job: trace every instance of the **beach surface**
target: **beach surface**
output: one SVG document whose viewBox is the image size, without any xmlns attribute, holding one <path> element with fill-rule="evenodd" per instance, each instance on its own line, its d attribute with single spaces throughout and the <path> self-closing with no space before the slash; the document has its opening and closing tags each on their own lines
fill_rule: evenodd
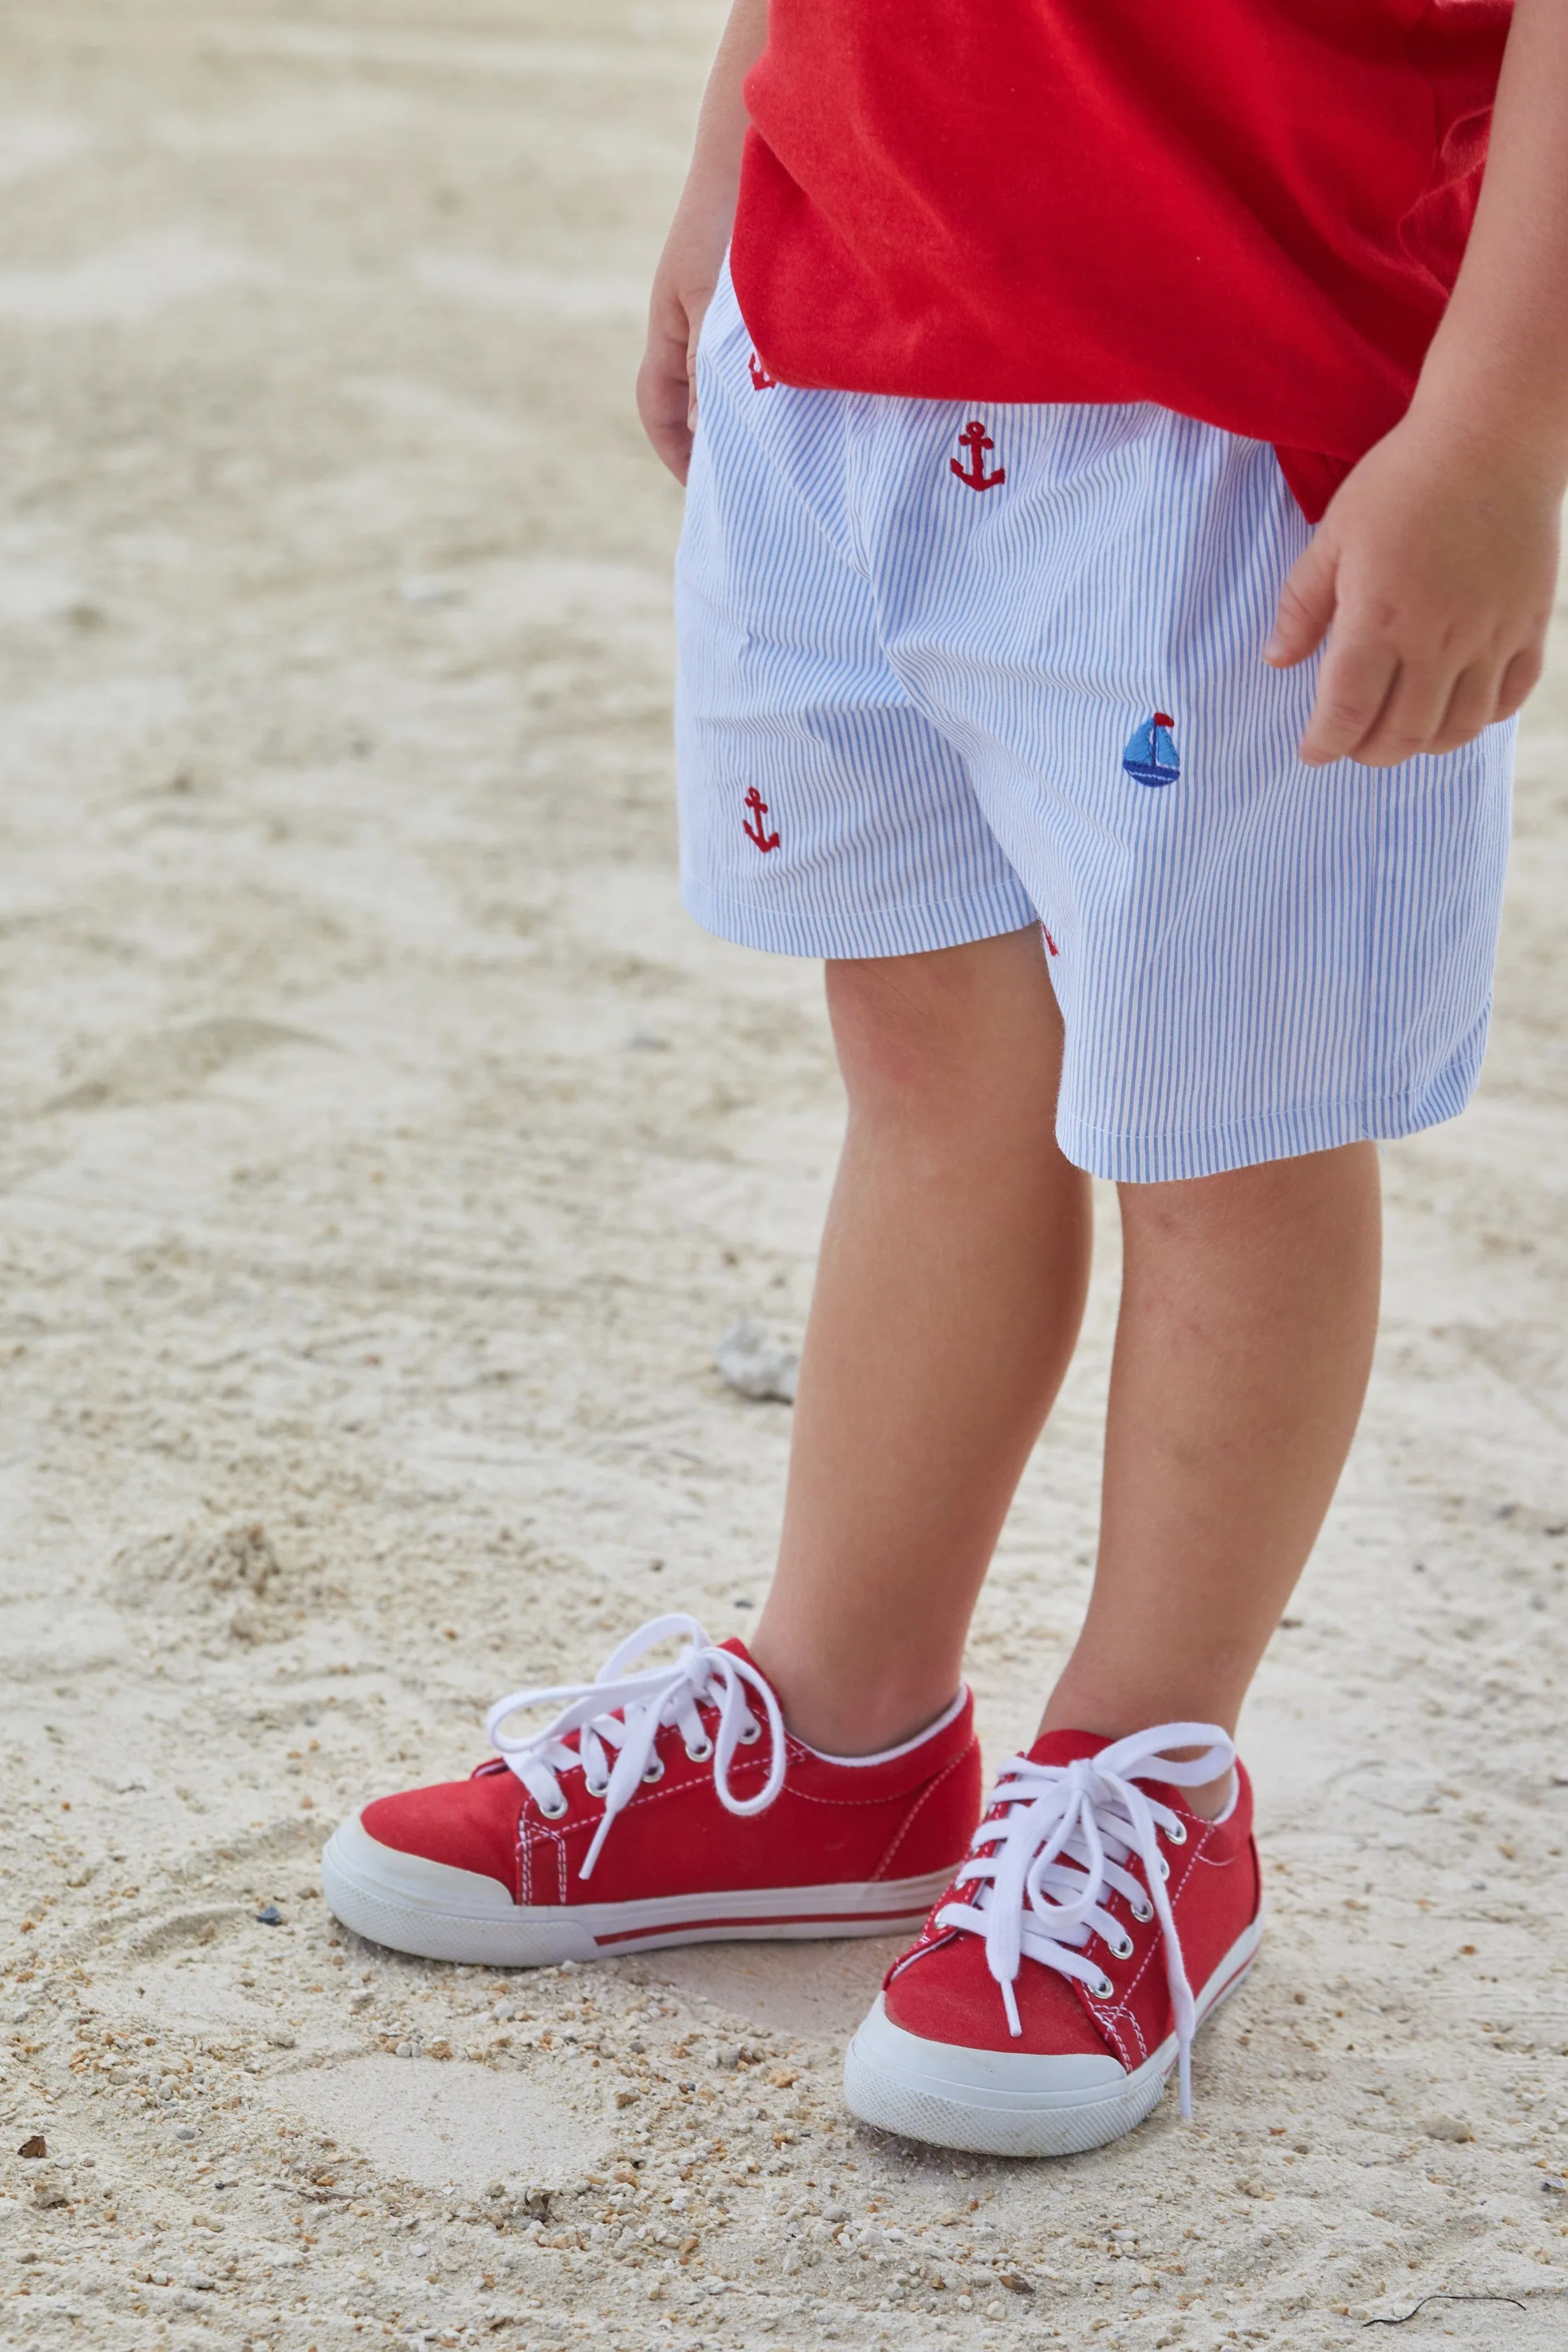
<svg viewBox="0 0 1568 2352">
<path fill-rule="evenodd" d="M 0 2346 L 338 2352 L 352 2345 L 870 2347 L 1340 2347 L 1439 2339 L 1537 2352 L 1568 2342 L 1568 634 L 1522 730 L 1519 833 L 1489 1066 L 1463 1120 L 1387 1151 L 1389 1301 L 1369 1411 L 1342 1495 L 1247 1713 L 1272 1925 L 1258 1969 L 1200 2041 L 1192 2126 L 1167 2103 L 1134 2138 L 1085 2159 L 1028 2168 L 911 2148 L 855 2127 L 839 2095 L 841 2050 L 892 1954 L 887 1943 L 710 1948 L 531 1977 L 405 1961 L 338 1929 L 318 1893 L 322 1837 L 366 1796 L 470 1768 L 489 1700 L 528 1683 L 584 1678 L 645 1617 L 686 1607 L 723 1637 L 755 1622 L 776 1523 L 791 1416 L 723 1384 L 714 1346 L 747 1313 L 798 1341 L 842 1115 L 814 968 L 721 946 L 680 913 L 673 867 L 670 579 L 679 496 L 641 443 L 630 400 L 647 281 L 683 166 L 715 8 L 586 0 L 22 0 L 0 12 Z M 1007 1528 L 970 1651 L 988 1758 L 1026 1738 L 1086 1594 L 1118 1254 L 1109 1194 L 1084 1348 Z"/>
</svg>

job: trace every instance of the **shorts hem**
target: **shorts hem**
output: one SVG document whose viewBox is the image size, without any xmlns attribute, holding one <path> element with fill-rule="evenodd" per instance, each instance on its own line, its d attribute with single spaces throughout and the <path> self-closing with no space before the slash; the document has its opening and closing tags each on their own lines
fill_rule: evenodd
<svg viewBox="0 0 1568 2352">
<path fill-rule="evenodd" d="M 881 909 L 772 908 L 756 900 L 726 897 L 687 877 L 680 894 L 687 912 L 706 930 L 734 944 L 764 951 L 816 960 L 864 958 L 929 952 L 1007 934 L 1037 923 L 1038 918 L 1028 900 L 1002 893 L 982 898 L 915 904 Z"/>
<path fill-rule="evenodd" d="M 1479 1080 L 1485 1042 L 1485 1021 L 1442 1073 L 1420 1090 L 1271 1112 L 1194 1133 L 1150 1137 L 1111 1132 L 1058 1114 L 1057 1138 L 1066 1158 L 1095 1177 L 1115 1182 L 1147 1183 L 1185 1181 L 1335 1149 L 1359 1141 L 1392 1141 L 1454 1118 L 1467 1108 Z"/>
</svg>

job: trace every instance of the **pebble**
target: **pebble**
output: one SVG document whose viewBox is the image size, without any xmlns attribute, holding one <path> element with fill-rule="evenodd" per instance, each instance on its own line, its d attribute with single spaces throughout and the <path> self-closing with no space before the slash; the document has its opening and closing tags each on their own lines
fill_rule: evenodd
<svg viewBox="0 0 1568 2352">
<path fill-rule="evenodd" d="M 795 1398 L 799 1360 L 798 1351 L 786 1347 L 767 1323 L 748 1315 L 727 1333 L 715 1350 L 715 1364 L 725 1381 L 740 1393 L 754 1401 L 773 1401 L 793 1403 Z"/>
</svg>

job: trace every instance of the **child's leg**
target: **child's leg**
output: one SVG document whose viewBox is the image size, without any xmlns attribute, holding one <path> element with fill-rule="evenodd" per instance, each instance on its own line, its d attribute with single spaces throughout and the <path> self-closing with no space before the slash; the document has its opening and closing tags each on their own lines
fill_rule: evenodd
<svg viewBox="0 0 1568 2352">
<path fill-rule="evenodd" d="M 957 1689 L 969 1617 L 1016 1485 L 1068 1363 L 1081 1318 L 1089 1255 L 1089 1181 L 1062 1157 L 1053 1134 L 1062 1030 L 1037 928 L 939 952 L 828 965 L 828 1000 L 850 1107 L 845 1147 L 824 1240 L 802 1366 L 779 1570 L 752 1645 L 799 1737 L 833 1754 L 875 1752 L 911 1735 L 939 1713 Z"/>
<path fill-rule="evenodd" d="M 878 1749 L 914 1731 L 951 1697 L 973 1603 L 1020 1470 L 1059 1383 L 1077 1332 L 1088 1258 L 1087 1181 L 1060 1156 L 1052 1128 L 1060 1028 L 1036 933 L 1023 932 L 942 954 L 830 967 L 829 994 L 851 1112 L 804 1356 L 782 1556 L 755 1646 L 800 1737 L 838 1754 Z M 1375 1328 L 1379 1268 L 1376 1151 L 1360 1145 L 1189 1182 L 1123 1188 L 1126 1264 L 1108 1433 L 1101 1559 L 1087 1626 L 1047 1710 L 1047 1723 L 1116 1736 L 1173 1718 L 1234 1724 L 1250 1678 L 1325 1514 L 1358 1418 Z"/>
<path fill-rule="evenodd" d="M 1086 1626 L 1047 1708 L 1044 1727 L 1089 1729 L 1115 1738 L 1174 1718 L 1235 1725 L 1250 1680 L 1316 1537 L 1342 1467 L 1363 1402 L 1376 1326 L 1380 1268 L 1379 1179 L 1375 1146 L 1366 1143 L 1186 1182 L 1121 1188 L 1125 1270 L 1109 1411 L 1100 1559 Z"/>
</svg>

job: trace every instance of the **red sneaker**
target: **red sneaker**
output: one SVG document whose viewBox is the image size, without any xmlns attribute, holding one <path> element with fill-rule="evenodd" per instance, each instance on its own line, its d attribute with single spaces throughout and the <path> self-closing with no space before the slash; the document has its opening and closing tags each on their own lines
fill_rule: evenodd
<svg viewBox="0 0 1568 2352">
<path fill-rule="evenodd" d="M 1113 1744 L 1075 1731 L 1047 1734 L 1004 1769 L 964 1866 L 914 1947 L 895 1964 L 846 2057 L 846 2094 L 851 2111 L 878 2126 L 942 2146 L 1004 2156 L 1068 2155 L 1100 2146 L 1136 2127 L 1155 2108 L 1173 2067 L 1181 2064 L 1183 2116 L 1190 2114 L 1189 2050 L 1195 2029 L 1249 1969 L 1262 1934 L 1260 1880 L 1251 1830 L 1251 1789 L 1228 1737 L 1213 1726 L 1172 1723 Z M 1184 1806 L 1179 1790 L 1214 1780 L 1234 1765 L 1236 1788 L 1227 1813 L 1211 1822 Z M 1169 1750 L 1203 1746 L 1196 1760 L 1173 1761 Z"/>
<path fill-rule="evenodd" d="M 647 1624 L 614 1653 L 594 1684 L 513 1695 L 490 1709 L 486 1727 L 500 1755 L 463 1780 L 379 1800 L 337 1828 L 322 1856 L 323 1892 L 339 1919 L 368 1939 L 424 1957 L 500 1966 L 533 1965 L 720 1938 L 803 1938 L 907 1931 L 917 1927 L 966 1850 L 981 1804 L 980 1762 L 968 1690 L 920 1738 L 876 1757 L 843 1759 L 822 1756 L 787 1734 L 773 1691 L 738 1640 L 715 1647 L 694 1618 L 674 1614 Z M 524 1738 L 502 1735 L 501 1723 L 522 1708 L 562 1705 L 548 1728 Z M 648 1649 L 682 1634 L 690 1643 L 675 1664 L 632 1671 Z"/>
</svg>

